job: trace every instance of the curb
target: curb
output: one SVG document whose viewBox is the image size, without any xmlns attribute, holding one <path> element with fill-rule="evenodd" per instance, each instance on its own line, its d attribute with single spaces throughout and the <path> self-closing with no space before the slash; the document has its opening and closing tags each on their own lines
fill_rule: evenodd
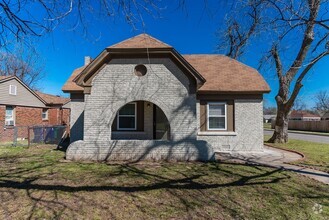
<svg viewBox="0 0 329 220">
<path fill-rule="evenodd" d="M 307 132 L 306 132 L 295 130 L 288 130 L 288 133 L 294 133 L 307 135 L 311 135 L 320 136 L 329 137 L 329 133 L 322 132 L 326 134 L 317 133 Z M 267 131 L 274 131 L 274 129 L 269 129 L 265 128 L 262 130 Z"/>
</svg>

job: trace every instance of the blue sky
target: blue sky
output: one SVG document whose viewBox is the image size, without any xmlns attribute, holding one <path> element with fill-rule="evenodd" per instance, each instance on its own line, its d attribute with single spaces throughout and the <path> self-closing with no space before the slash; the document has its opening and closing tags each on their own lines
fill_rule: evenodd
<svg viewBox="0 0 329 220">
<path fill-rule="evenodd" d="M 219 41 L 216 33 L 220 27 L 224 24 L 225 12 L 228 6 L 224 3 L 218 3 L 218 1 L 208 1 L 209 5 L 204 9 L 203 1 L 187 1 L 184 9 L 178 9 L 174 6 L 168 5 L 166 9 L 161 9 L 161 17 L 156 17 L 144 15 L 145 28 L 137 24 L 137 30 L 125 22 L 122 17 L 118 16 L 112 19 L 98 19 L 86 17 L 86 24 L 88 33 L 84 34 L 81 27 L 69 31 L 67 25 L 58 26 L 53 32 L 37 40 L 37 50 L 44 59 L 45 71 L 46 76 L 38 85 L 43 91 L 51 94 L 62 95 L 61 88 L 74 69 L 83 65 L 84 60 L 84 56 L 96 57 L 104 48 L 125 39 L 145 32 L 176 48 L 182 54 L 192 54 L 217 53 L 216 48 Z M 305 86 L 300 93 L 300 96 L 309 107 L 312 107 L 314 94 L 320 90 L 329 90 L 328 57 L 317 64 L 310 75 L 304 81 Z M 272 93 L 265 95 L 266 105 L 275 105 L 274 97 L 278 87 L 276 78 L 273 70 L 267 71 L 262 70 L 261 72 L 271 87 Z M 259 56 L 263 49 L 256 44 L 251 46 L 246 54 L 241 61 L 257 69 Z M 69 23 L 77 19 L 69 16 L 65 22 Z"/>
</svg>

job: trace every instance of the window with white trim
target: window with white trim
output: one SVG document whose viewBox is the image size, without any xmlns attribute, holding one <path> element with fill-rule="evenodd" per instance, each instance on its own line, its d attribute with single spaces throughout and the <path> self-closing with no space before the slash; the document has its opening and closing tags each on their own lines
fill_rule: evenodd
<svg viewBox="0 0 329 220">
<path fill-rule="evenodd" d="M 227 104 L 224 102 L 215 102 L 211 103 L 208 103 L 207 106 L 207 129 L 210 130 L 227 130 Z"/>
<path fill-rule="evenodd" d="M 17 86 L 15 85 L 9 85 L 9 94 L 12 95 L 17 95 Z"/>
<path fill-rule="evenodd" d="M 5 119 L 5 125 L 8 126 L 14 126 L 15 124 L 14 109 L 14 107 L 12 106 L 6 106 Z"/>
<path fill-rule="evenodd" d="M 42 112 L 42 120 L 48 120 L 48 109 L 43 109 Z"/>
<path fill-rule="evenodd" d="M 117 129 L 120 130 L 136 130 L 136 123 L 137 107 L 136 103 L 128 103 L 119 110 L 117 116 Z"/>
</svg>

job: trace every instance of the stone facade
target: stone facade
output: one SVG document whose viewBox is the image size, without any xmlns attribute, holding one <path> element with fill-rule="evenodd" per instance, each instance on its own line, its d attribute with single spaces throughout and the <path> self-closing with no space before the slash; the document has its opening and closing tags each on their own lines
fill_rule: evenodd
<svg viewBox="0 0 329 220">
<path fill-rule="evenodd" d="M 84 99 L 80 97 L 75 99 L 71 97 L 70 107 L 71 107 L 70 127 L 70 141 L 73 142 L 80 140 L 83 140 L 83 135 L 84 129 L 83 131 L 84 125 L 84 108 L 85 106 Z"/>
<path fill-rule="evenodd" d="M 99 72 L 93 81 L 91 94 L 85 94 L 84 123 L 84 130 L 83 143 L 79 142 L 70 146 L 66 155 L 68 159 L 92 159 L 96 160 L 111 159 L 121 160 L 132 159 L 136 160 L 141 159 L 161 159 L 165 158 L 179 160 L 208 160 L 213 156 L 213 152 L 204 141 L 197 141 L 196 97 L 195 93 L 196 87 L 195 82 L 184 74 L 169 58 L 152 59 L 150 64 L 145 65 L 148 71 L 145 76 L 138 76 L 134 75 L 134 67 L 141 63 L 149 63 L 148 59 L 114 59 Z M 118 110 L 127 103 L 139 100 L 151 102 L 157 105 L 165 114 L 170 124 L 171 132 L 170 141 L 156 141 L 152 140 L 144 141 L 130 141 L 112 140 L 111 135 L 111 126 Z M 71 106 L 73 112 L 73 106 Z"/>
<path fill-rule="evenodd" d="M 255 100 L 235 100 L 234 103 L 235 110 L 234 114 L 235 122 L 235 132 L 198 132 L 198 140 L 203 140 L 210 144 L 215 152 L 248 151 L 263 151 L 263 104 L 262 100 L 257 99 Z M 199 102 L 197 102 L 197 117 L 200 118 L 199 111 Z M 200 123 L 200 120 L 197 121 Z"/>
<path fill-rule="evenodd" d="M 170 58 L 147 59 L 113 59 L 99 71 L 93 80 L 91 94 L 84 94 L 84 100 L 76 101 L 72 100 L 71 107 L 71 138 L 72 142 L 66 153 L 66 158 L 72 160 L 131 160 L 136 161 L 144 159 L 157 160 L 213 160 L 215 151 L 262 151 L 263 141 L 262 116 L 262 99 L 234 100 L 235 110 L 234 114 L 235 132 L 200 132 L 200 121 L 199 102 L 196 98 L 196 86 L 194 81 L 183 73 Z M 146 101 L 155 104 L 164 112 L 170 124 L 170 140 L 166 141 L 160 140 L 152 140 L 152 120 L 147 120 L 152 113 L 149 108 L 144 108 L 145 112 L 144 117 L 145 129 L 143 133 L 133 135 L 145 135 L 150 140 L 113 140 L 123 138 L 122 133 L 111 133 L 111 126 L 119 109 L 126 104 L 134 101 Z M 148 70 L 145 76 L 134 76 L 134 67 L 143 62 Z M 135 139 L 132 134 L 129 139 Z"/>
</svg>

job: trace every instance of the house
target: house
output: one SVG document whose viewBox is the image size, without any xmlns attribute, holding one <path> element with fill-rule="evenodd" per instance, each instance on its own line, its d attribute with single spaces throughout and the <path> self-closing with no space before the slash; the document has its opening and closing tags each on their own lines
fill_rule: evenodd
<svg viewBox="0 0 329 220">
<path fill-rule="evenodd" d="M 321 119 L 322 118 L 318 115 L 311 113 L 310 113 L 306 111 L 298 111 L 294 110 L 290 113 L 289 120 L 293 120 L 310 121 L 320 121 Z"/>
<path fill-rule="evenodd" d="M 157 160 L 210 160 L 214 158 L 214 152 L 251 151 L 263 151 L 263 94 L 269 92 L 270 88 L 263 78 L 256 70 L 228 57 L 220 55 L 182 55 L 171 46 L 146 34 L 141 34 L 106 48 L 92 61 L 87 57 L 85 66 L 75 69 L 61 90 L 70 94 L 71 102 L 71 143 L 66 153 L 66 158 L 72 160 L 131 160 L 136 161 L 144 159 Z"/>
<path fill-rule="evenodd" d="M 263 118 L 263 122 L 266 123 L 271 123 L 273 119 L 274 121 L 276 117 L 276 115 L 264 115 Z"/>
<path fill-rule="evenodd" d="M 70 110 L 68 106 L 70 99 L 34 91 L 18 78 L 15 76 L 0 76 L 0 124 L 3 126 L 0 129 L 0 141 L 4 141 L 13 140 L 14 127 L 24 128 L 20 133 L 23 139 L 27 137 L 27 126 L 44 125 L 58 125 L 69 124 Z"/>
<path fill-rule="evenodd" d="M 327 112 L 323 114 L 321 118 L 321 120 L 329 120 L 329 112 Z"/>
</svg>

